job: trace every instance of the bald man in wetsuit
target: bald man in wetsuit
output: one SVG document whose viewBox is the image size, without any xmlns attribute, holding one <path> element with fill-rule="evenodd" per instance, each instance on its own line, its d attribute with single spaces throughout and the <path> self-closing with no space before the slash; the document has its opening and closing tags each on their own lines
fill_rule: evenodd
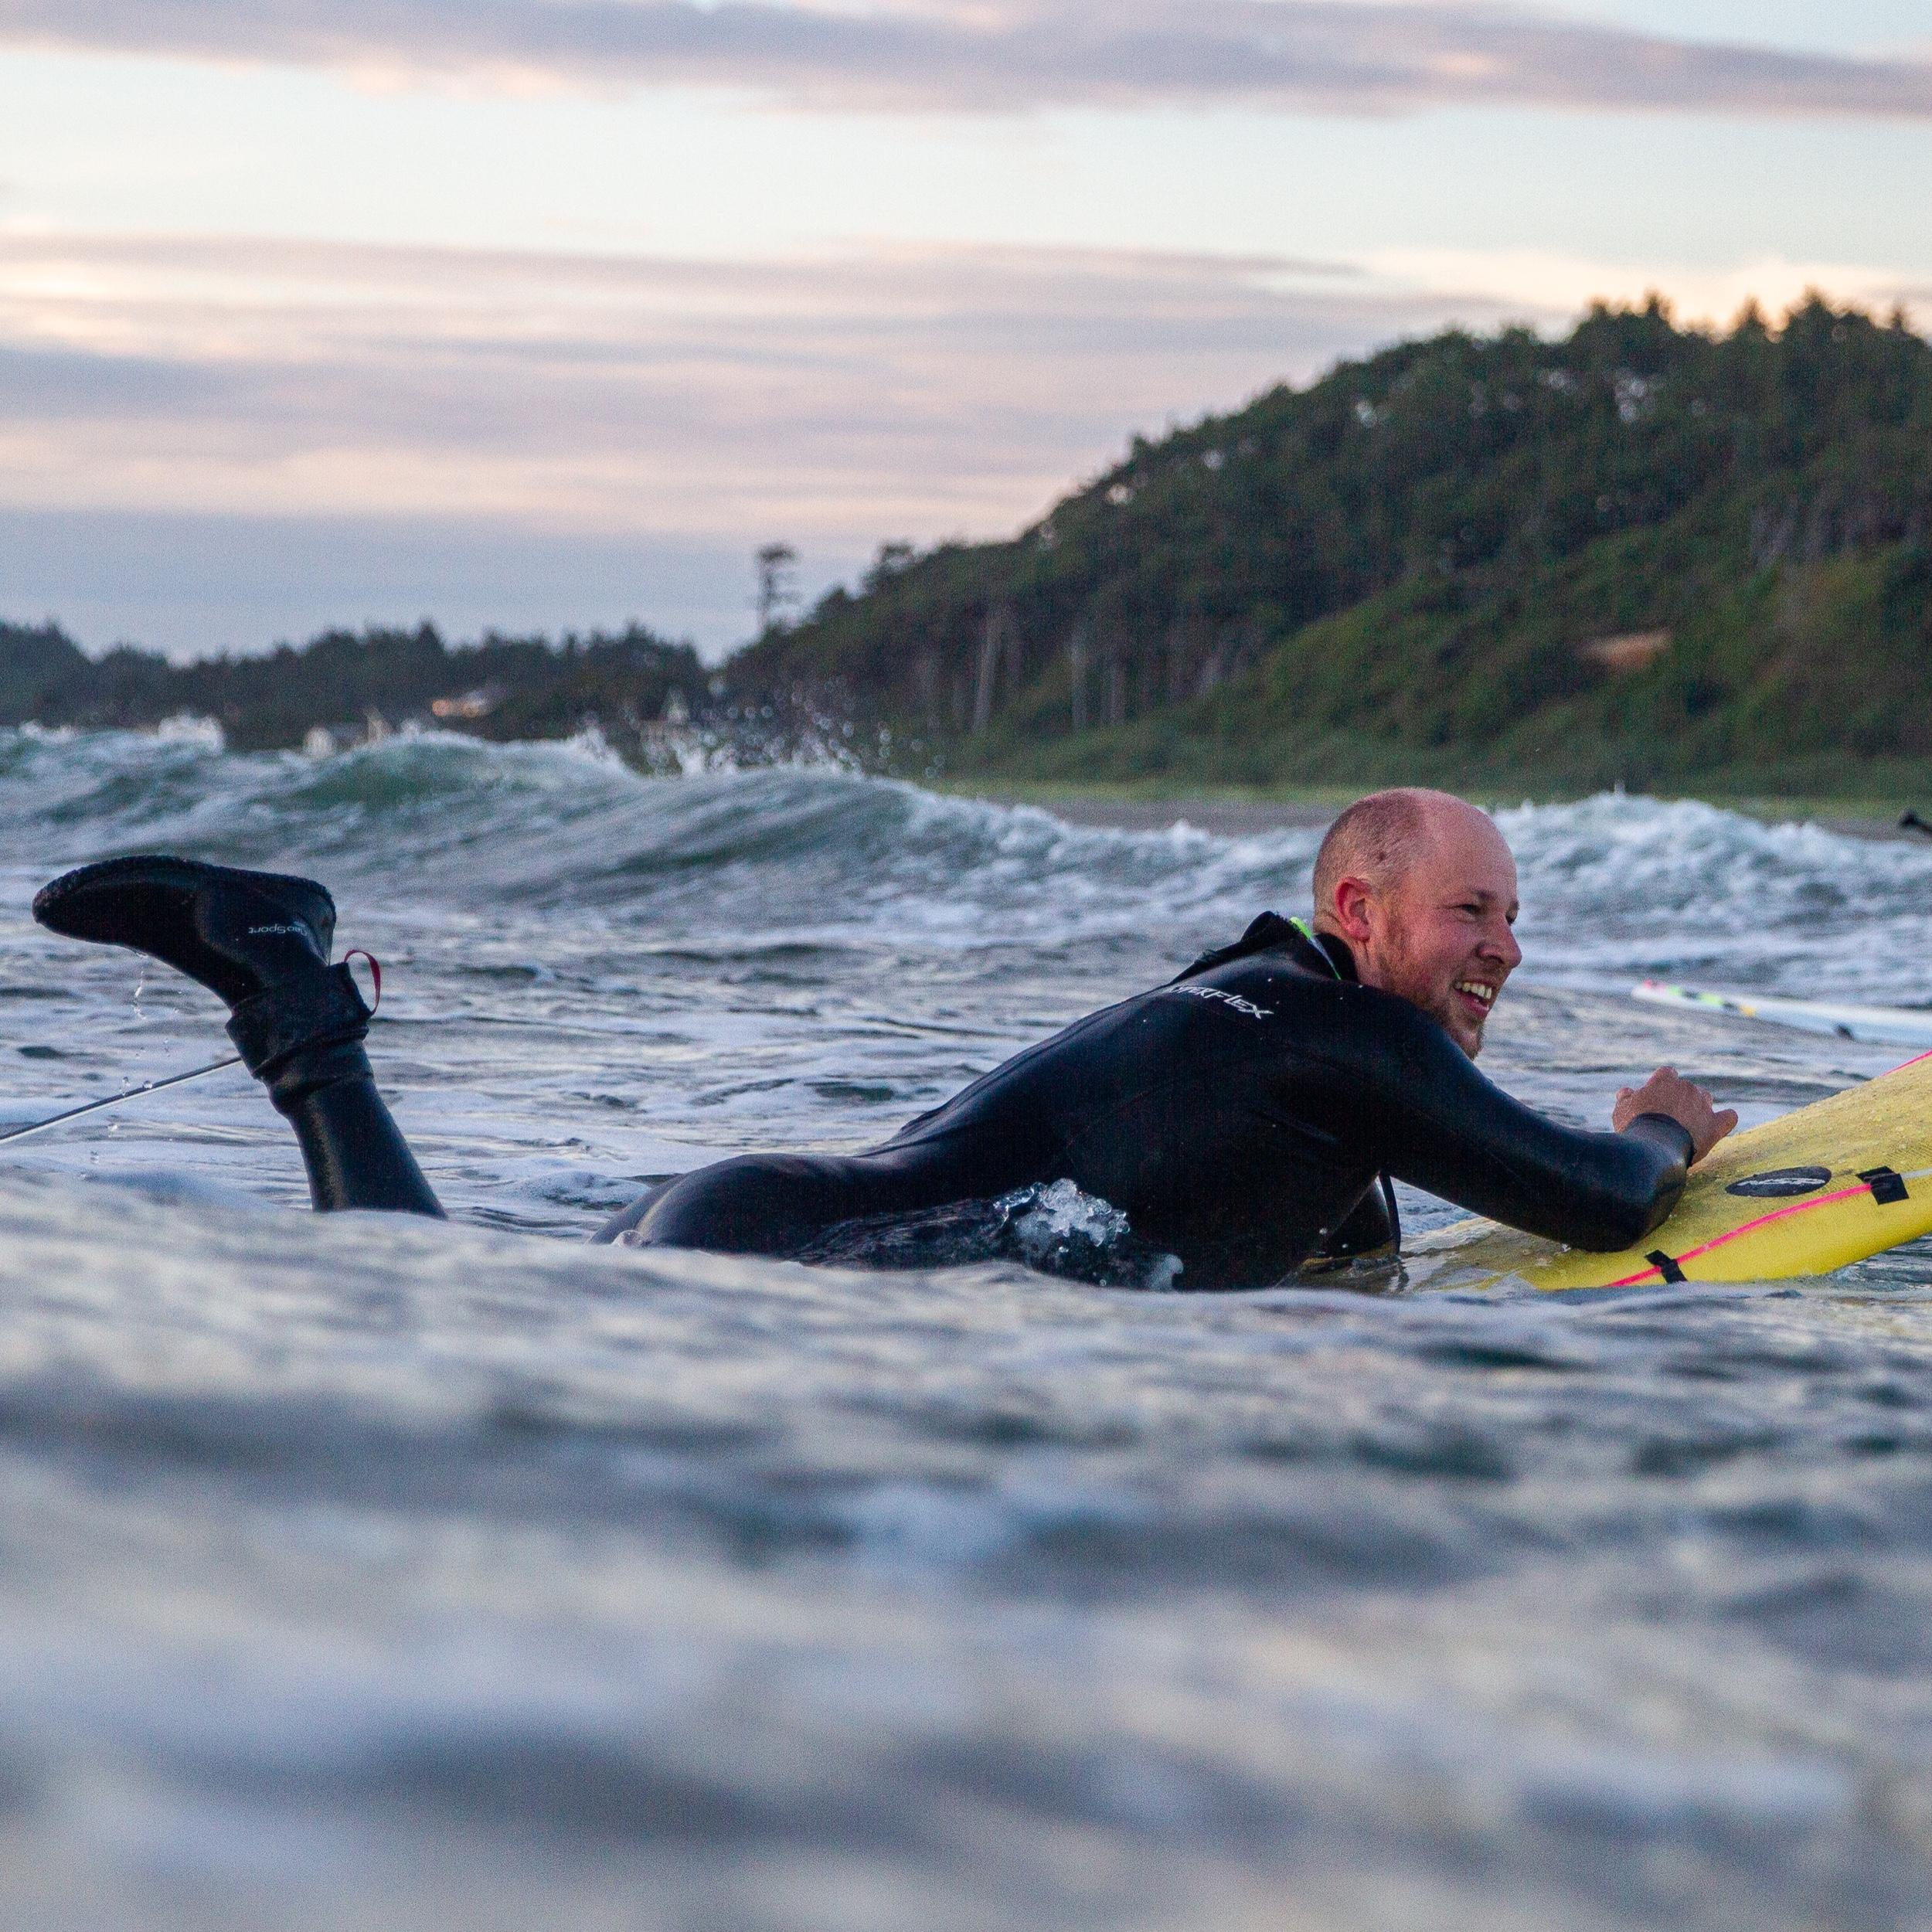
<svg viewBox="0 0 1932 1932">
<path fill-rule="evenodd" d="M 805 1259 L 835 1231 L 1066 1179 L 1124 1212 L 1138 1240 L 1177 1257 L 1181 1288 L 1236 1289 L 1277 1283 L 1307 1263 L 1389 1247 L 1400 1238 L 1390 1175 L 1529 1231 L 1590 1250 L 1617 1250 L 1643 1237 L 1670 1213 L 1689 1168 L 1737 1120 L 1668 1067 L 1616 1097 L 1609 1134 L 1567 1129 L 1516 1102 L 1475 1069 L 1486 1022 L 1520 955 L 1514 859 L 1489 817 L 1450 794 L 1405 788 L 1363 798 L 1336 819 L 1317 855 L 1313 927 L 1264 913 L 1236 944 L 1206 954 L 1173 981 L 1090 1015 L 1010 1060 L 879 1147 L 852 1156 L 753 1155 L 716 1163 L 652 1189 L 600 1230 L 599 1240 Z M 443 1212 L 376 1090 L 362 1043 L 370 1015 L 345 966 L 328 966 L 335 907 L 316 883 L 158 856 L 110 861 L 58 879 L 36 899 L 35 916 L 55 931 L 142 951 L 190 974 L 229 1002 L 231 1037 L 298 1134 L 317 1208 Z"/>
</svg>

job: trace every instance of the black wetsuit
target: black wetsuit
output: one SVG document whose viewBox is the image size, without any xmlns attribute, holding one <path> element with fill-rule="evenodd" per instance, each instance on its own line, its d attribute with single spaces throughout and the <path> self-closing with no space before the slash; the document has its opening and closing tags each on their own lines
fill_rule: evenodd
<svg viewBox="0 0 1932 1932">
<path fill-rule="evenodd" d="M 1571 1131 L 1522 1107 L 1483 1077 L 1444 1030 L 1406 1001 L 1359 984 L 1346 944 L 1264 913 L 1234 945 L 1208 954 L 1172 982 L 1094 1014 L 1003 1064 L 876 1149 L 849 1157 L 760 1155 L 719 1162 L 654 1189 L 603 1229 L 600 1239 L 780 1257 L 806 1256 L 850 1224 L 931 1212 L 1066 1180 L 1126 1213 L 1138 1244 L 1177 1257 L 1184 1288 L 1255 1287 L 1281 1280 L 1311 1257 L 1359 1253 L 1396 1240 L 1391 1175 L 1507 1223 L 1582 1247 L 1614 1250 L 1648 1234 L 1676 1202 L 1692 1149 L 1687 1131 L 1668 1117 L 1645 1114 L 1620 1134 Z M 34 916 L 51 930 L 91 942 L 130 947 L 176 967 L 224 998 L 240 1056 L 297 1130 L 316 1207 L 441 1214 L 440 1206 L 377 1092 L 362 1044 L 371 1015 L 346 964 L 330 967 L 335 904 L 317 882 L 151 853 L 106 861 L 62 876 L 36 896 Z"/>
<path fill-rule="evenodd" d="M 1237 944 L 1206 955 L 1172 981 L 1093 1015 L 1006 1062 L 877 1148 L 849 1157 L 753 1155 L 712 1165 L 655 1189 L 601 1230 L 599 1239 L 784 1257 L 801 1254 L 839 1223 L 930 1209 L 1064 1179 L 1125 1212 L 1138 1238 L 1180 1259 L 1182 1288 L 1250 1288 L 1280 1281 L 1312 1257 L 1362 1252 L 1396 1239 L 1389 1175 L 1506 1223 L 1583 1248 L 1612 1250 L 1634 1243 L 1666 1216 L 1681 1191 L 1693 1148 L 1685 1129 L 1667 1117 L 1645 1114 L 1620 1134 L 1570 1131 L 1524 1107 L 1487 1080 L 1441 1027 L 1405 999 L 1359 985 L 1347 945 L 1264 913 Z"/>
</svg>

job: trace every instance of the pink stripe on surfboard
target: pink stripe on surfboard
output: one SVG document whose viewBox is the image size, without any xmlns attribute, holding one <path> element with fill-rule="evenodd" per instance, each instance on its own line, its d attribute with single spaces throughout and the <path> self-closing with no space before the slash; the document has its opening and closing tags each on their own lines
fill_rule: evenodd
<svg viewBox="0 0 1932 1932">
<path fill-rule="evenodd" d="M 1861 1182 L 1859 1185 L 1791 1205 L 1769 1213 L 1672 1258 L 1678 1266 L 1698 1257 L 1760 1228 L 1787 1217 L 1872 1192 L 1871 1184 Z M 1652 1275 L 1662 1280 L 1662 1270 L 1654 1266 L 1631 1277 L 1606 1284 L 1612 1287 L 1640 1284 Z M 1909 1179 L 1923 1178 L 1917 1173 Z"/>
<path fill-rule="evenodd" d="M 1787 1216 L 1871 1191 L 1866 1184 L 1774 1210 L 1672 1259 L 1678 1264 L 1697 1257 L 1759 1228 Z M 1639 1284 L 1652 1276 L 1662 1280 L 1662 1270 L 1653 1267 L 1631 1277 L 1606 1285 L 1614 1287 Z M 1932 1049 L 1928 1049 L 1875 1077 L 1883 1078 L 1932 1059 Z"/>
</svg>

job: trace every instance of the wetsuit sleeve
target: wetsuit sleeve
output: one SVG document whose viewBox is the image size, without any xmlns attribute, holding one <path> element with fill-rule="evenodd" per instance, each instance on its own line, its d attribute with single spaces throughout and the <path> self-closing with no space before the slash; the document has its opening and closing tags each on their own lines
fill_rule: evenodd
<svg viewBox="0 0 1932 1932">
<path fill-rule="evenodd" d="M 1353 1123 L 1365 1157 L 1394 1176 L 1499 1221 L 1587 1250 L 1612 1251 L 1634 1244 L 1667 1216 L 1682 1191 L 1693 1149 L 1689 1132 L 1668 1117 L 1646 1114 L 1621 1133 L 1570 1130 L 1522 1105 L 1482 1075 L 1444 1031 L 1406 1002 L 1370 988 L 1336 988 L 1338 1022 L 1317 1054 L 1335 1085 L 1331 1103 Z"/>
</svg>

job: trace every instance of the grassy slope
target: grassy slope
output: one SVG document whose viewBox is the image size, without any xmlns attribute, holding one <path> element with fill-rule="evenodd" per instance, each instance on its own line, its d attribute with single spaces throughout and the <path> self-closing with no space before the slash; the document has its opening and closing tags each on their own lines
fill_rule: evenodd
<svg viewBox="0 0 1932 1932">
<path fill-rule="evenodd" d="M 1275 787 L 1412 779 L 1573 793 L 1617 782 L 1646 789 L 1876 798 L 1927 790 L 1932 764 L 1932 576 L 1925 554 L 1896 547 L 1709 583 L 1671 553 L 1679 547 L 1668 532 L 1656 539 L 1614 539 L 1522 592 L 1464 602 L 1451 587 L 1401 586 L 1297 633 L 1253 673 L 1205 699 L 1115 729 L 1051 738 L 1009 723 L 953 767 L 1045 781 Z M 1611 586 L 1639 580 L 1664 586 L 1638 624 L 1672 626 L 1674 647 L 1652 666 L 1574 689 L 1568 638 L 1578 607 L 1600 612 L 1611 600 Z"/>
</svg>

